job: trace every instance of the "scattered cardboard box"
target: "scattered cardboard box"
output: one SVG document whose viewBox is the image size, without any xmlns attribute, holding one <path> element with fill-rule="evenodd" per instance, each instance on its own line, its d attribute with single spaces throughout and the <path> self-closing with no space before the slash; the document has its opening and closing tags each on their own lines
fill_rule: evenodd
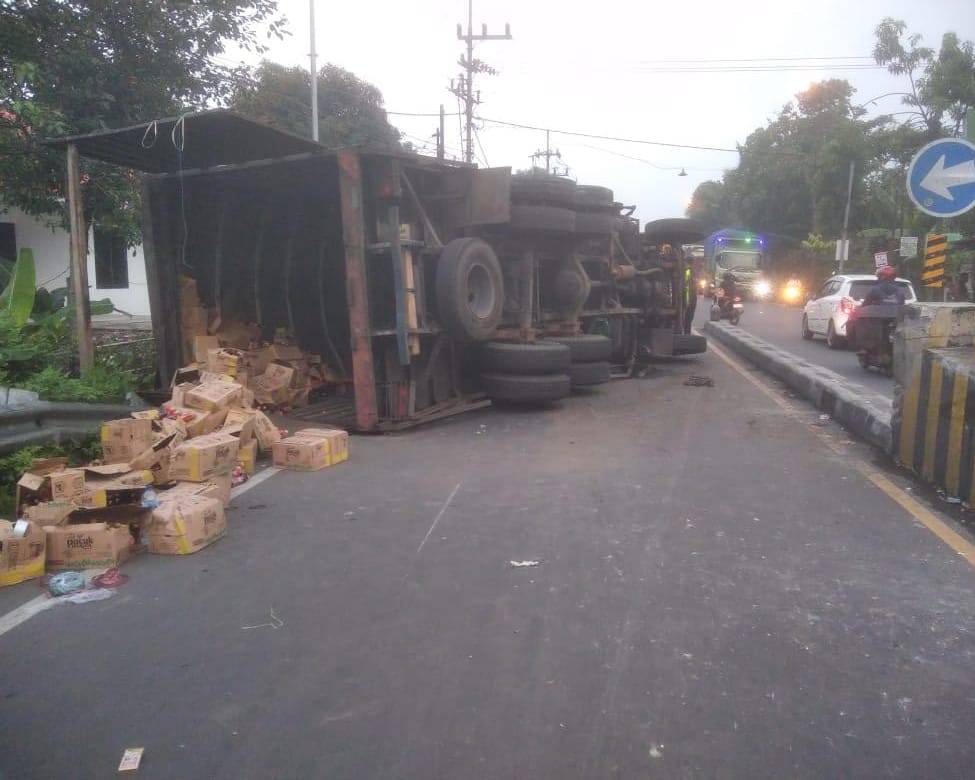
<svg viewBox="0 0 975 780">
<path fill-rule="evenodd" d="M 246 444 L 241 446 L 239 451 L 238 458 L 242 465 L 244 472 L 249 475 L 255 474 L 258 449 L 258 443 L 256 439 L 253 439 Z"/>
<path fill-rule="evenodd" d="M 106 463 L 125 463 L 151 446 L 153 441 L 152 421 L 148 419 L 125 418 L 104 423 L 101 428 L 101 438 L 103 454 L 103 458 Z"/>
<path fill-rule="evenodd" d="M 224 535 L 226 531 L 226 521 L 223 505 L 218 498 L 198 495 L 189 495 L 162 503 L 153 512 L 148 528 L 148 548 L 150 553 L 176 555 L 193 553 L 207 546 Z"/>
<path fill-rule="evenodd" d="M 189 407 L 208 411 L 226 409 L 240 403 L 242 387 L 237 383 L 218 380 L 213 380 L 202 383 L 185 392 L 185 402 Z"/>
<path fill-rule="evenodd" d="M 225 420 L 223 425 L 220 430 L 223 433 L 236 436 L 243 447 L 254 439 L 255 433 L 255 421 L 253 413 L 243 409 L 230 409 Z"/>
<path fill-rule="evenodd" d="M 312 471 L 328 467 L 347 460 L 348 456 L 348 437 L 346 432 L 335 429 L 303 429 L 273 445 L 273 461 L 275 466 L 295 470 Z"/>
<path fill-rule="evenodd" d="M 66 469 L 67 460 L 63 458 L 34 459 L 29 470 L 23 474 L 18 482 L 15 500 L 18 510 L 25 504 L 55 500 L 69 500 L 83 493 L 85 489 L 84 482 L 84 473 L 76 469 Z"/>
<path fill-rule="evenodd" d="M 170 469 L 171 478 L 178 480 L 201 482 L 213 476 L 229 472 L 236 462 L 240 443 L 237 438 L 221 433 L 212 433 L 206 435 L 190 439 L 177 446 L 173 454 Z"/>
<path fill-rule="evenodd" d="M 40 527 L 62 525 L 67 521 L 71 514 L 77 510 L 77 506 L 71 502 L 62 501 L 58 502 L 47 502 L 27 507 L 24 511 L 24 518 Z"/>
<path fill-rule="evenodd" d="M 58 526 L 47 526 L 44 530 L 46 534 L 46 569 L 51 570 L 80 570 L 90 568 L 102 568 L 119 565 L 130 557 L 133 544 L 133 538 L 128 527 L 123 525 L 111 525 L 106 522 L 93 522 Z"/>
<path fill-rule="evenodd" d="M 255 435 L 258 441 L 259 447 L 262 452 L 267 452 L 271 451 L 273 444 L 281 439 L 281 432 L 273 422 L 262 412 L 256 409 L 253 413 L 255 425 Z"/>
<path fill-rule="evenodd" d="M 201 436 L 216 430 L 222 425 L 228 412 L 225 408 L 208 412 L 203 410 L 177 406 L 167 402 L 162 406 L 167 415 L 172 415 L 175 420 L 183 423 L 188 438 Z"/>
<path fill-rule="evenodd" d="M 8 521 L 0 520 L 0 586 L 7 586 L 43 576 L 45 572 L 46 542 L 46 534 L 43 528 L 32 522 L 17 525 Z"/>
<path fill-rule="evenodd" d="M 203 335 L 194 335 L 193 342 L 193 358 L 196 363 L 208 363 L 208 357 L 211 350 L 219 349 L 220 343 L 217 336 Z"/>
<path fill-rule="evenodd" d="M 254 395 L 255 401 L 260 404 L 276 406 L 290 402 L 291 392 L 288 379 L 275 375 L 272 371 L 272 374 L 265 373 L 252 381 L 251 385 Z"/>
<path fill-rule="evenodd" d="M 135 506 L 140 503 L 146 488 L 153 484 L 154 477 L 151 470 L 141 470 L 133 471 L 128 468 L 128 464 L 109 464 L 102 466 L 88 466 L 84 468 L 86 479 L 86 488 L 84 494 L 73 499 L 73 503 L 79 508 L 90 509 L 99 509 L 126 506 Z"/>
</svg>

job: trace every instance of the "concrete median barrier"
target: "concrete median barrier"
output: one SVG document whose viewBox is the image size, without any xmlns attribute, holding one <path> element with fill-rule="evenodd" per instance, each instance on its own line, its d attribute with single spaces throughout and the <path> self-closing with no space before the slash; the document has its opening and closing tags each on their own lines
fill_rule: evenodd
<svg viewBox="0 0 975 780">
<path fill-rule="evenodd" d="M 892 404 L 891 400 L 822 366 L 811 363 L 787 351 L 774 346 L 726 322 L 707 322 L 704 327 L 706 335 L 727 347 L 784 383 L 819 409 L 827 413 L 851 433 L 887 453 L 892 450 Z"/>
</svg>

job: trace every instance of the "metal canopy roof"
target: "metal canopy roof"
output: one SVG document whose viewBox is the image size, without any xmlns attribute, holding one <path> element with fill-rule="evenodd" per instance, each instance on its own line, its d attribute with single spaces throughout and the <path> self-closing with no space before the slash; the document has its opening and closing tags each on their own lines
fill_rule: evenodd
<svg viewBox="0 0 975 780">
<path fill-rule="evenodd" d="M 320 151 L 327 152 L 327 148 L 311 140 L 277 129 L 227 110 L 220 109 L 155 120 L 123 129 L 100 131 L 84 135 L 48 140 L 44 144 L 57 148 L 65 148 L 73 142 L 82 156 L 154 174 L 175 173 L 181 170 L 200 169 Z"/>
</svg>

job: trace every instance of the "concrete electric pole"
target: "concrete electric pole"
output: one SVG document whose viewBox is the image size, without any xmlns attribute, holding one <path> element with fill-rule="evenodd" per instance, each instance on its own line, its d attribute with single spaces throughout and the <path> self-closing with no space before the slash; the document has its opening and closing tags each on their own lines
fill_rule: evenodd
<svg viewBox="0 0 975 780">
<path fill-rule="evenodd" d="M 310 28 L 310 53 L 311 89 L 312 139 L 317 142 L 319 141 L 319 125 L 318 106 L 317 83 L 317 69 L 315 15 L 315 0 L 309 0 Z"/>
<path fill-rule="evenodd" d="M 476 102 L 473 87 L 474 72 L 494 72 L 487 66 L 473 59 L 473 45 L 475 41 L 498 40 L 511 40 L 510 24 L 505 24 L 505 33 L 501 35 L 487 34 L 487 25 L 482 25 L 482 30 L 480 34 L 473 34 L 473 0 L 468 1 L 468 24 L 466 36 L 463 32 L 461 23 L 457 25 L 457 38 L 466 42 L 467 46 L 466 57 L 462 59 L 461 64 L 465 71 L 456 87 L 452 86 L 451 91 L 463 100 L 465 104 L 464 112 L 466 123 L 465 162 L 473 164 L 473 109 Z"/>
</svg>

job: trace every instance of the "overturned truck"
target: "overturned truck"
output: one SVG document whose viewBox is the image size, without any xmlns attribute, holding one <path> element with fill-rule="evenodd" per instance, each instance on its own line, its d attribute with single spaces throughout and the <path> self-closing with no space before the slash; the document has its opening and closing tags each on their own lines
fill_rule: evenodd
<svg viewBox="0 0 975 780">
<path fill-rule="evenodd" d="M 361 430 L 391 430 L 494 401 L 546 401 L 565 397 L 573 386 L 594 385 L 630 373 L 646 358 L 704 352 L 704 338 L 685 332 L 684 262 L 679 246 L 702 239 L 704 233 L 690 220 L 662 220 L 640 226 L 606 189 L 548 176 L 512 175 L 509 168 L 480 169 L 407 153 L 334 150 L 225 111 L 211 111 L 53 142 L 59 146 L 76 145 L 81 155 L 143 171 L 144 251 L 160 378 L 164 381 L 183 363 L 186 341 L 180 278 L 195 278 L 195 291 L 219 320 L 256 323 L 265 339 L 285 330 L 303 350 L 322 355 L 335 388 L 299 414 Z"/>
</svg>

